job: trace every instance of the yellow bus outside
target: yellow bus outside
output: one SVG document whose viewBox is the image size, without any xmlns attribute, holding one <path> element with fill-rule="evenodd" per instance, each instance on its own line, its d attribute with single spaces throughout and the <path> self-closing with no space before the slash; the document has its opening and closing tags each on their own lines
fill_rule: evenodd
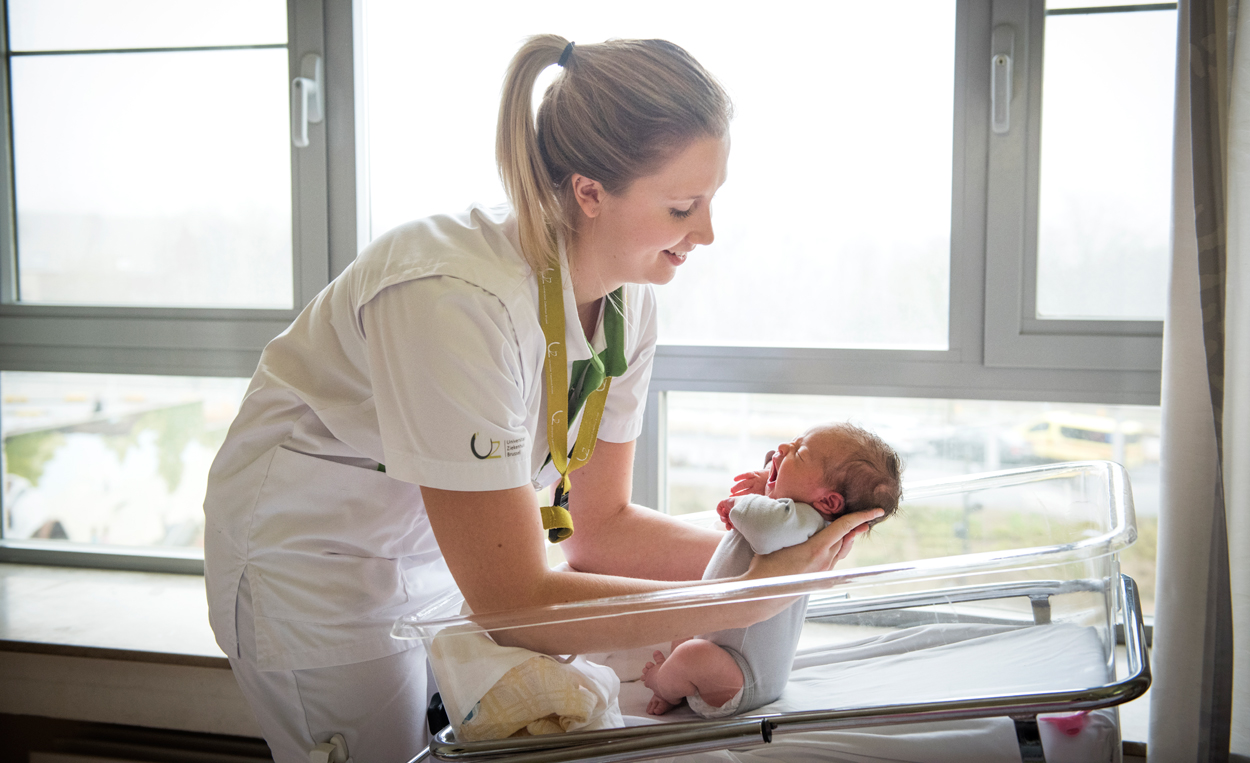
<svg viewBox="0 0 1250 763">
<path fill-rule="evenodd" d="M 1116 461 L 1130 468 L 1140 465 L 1144 459 L 1141 423 L 1133 421 L 1118 421 L 1111 417 L 1055 411 L 1045 414 L 1038 419 L 1022 427 L 1021 434 L 1029 443 L 1036 457 L 1053 461 L 1106 460 Z"/>
</svg>

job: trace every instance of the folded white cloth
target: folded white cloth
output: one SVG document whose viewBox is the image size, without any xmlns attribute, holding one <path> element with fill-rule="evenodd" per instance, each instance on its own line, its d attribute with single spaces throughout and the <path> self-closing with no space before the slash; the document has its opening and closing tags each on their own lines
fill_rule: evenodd
<svg viewBox="0 0 1250 763">
<path fill-rule="evenodd" d="M 447 714 L 458 739 L 467 741 L 504 738 L 510 736 L 623 726 L 618 701 L 620 682 L 612 670 L 579 657 L 567 663 L 523 648 L 498 646 L 487 634 L 472 626 L 458 626 L 440 631 L 430 643 L 430 661 Z"/>
</svg>

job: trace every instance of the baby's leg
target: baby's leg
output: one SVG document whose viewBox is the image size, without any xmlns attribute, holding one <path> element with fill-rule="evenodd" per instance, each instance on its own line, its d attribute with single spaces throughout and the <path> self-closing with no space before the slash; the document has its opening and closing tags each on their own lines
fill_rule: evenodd
<svg viewBox="0 0 1250 763">
<path fill-rule="evenodd" d="M 647 708 L 649 713 L 658 715 L 669 711 L 686 697 L 697 694 L 709 705 L 719 707 L 732 699 L 743 686 L 743 673 L 728 652 L 712 642 L 696 638 L 684 642 L 676 647 L 667 659 L 658 651 L 654 654 L 655 662 L 646 664 L 643 671 L 643 683 L 654 692 L 655 696 Z"/>
</svg>

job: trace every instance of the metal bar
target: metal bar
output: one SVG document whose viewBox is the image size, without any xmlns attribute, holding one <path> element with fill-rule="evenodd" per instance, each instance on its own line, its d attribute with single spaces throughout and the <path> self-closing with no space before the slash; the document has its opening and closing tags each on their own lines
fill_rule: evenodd
<svg viewBox="0 0 1250 763">
<path fill-rule="evenodd" d="M 750 732 L 734 735 L 720 729 L 710 729 L 674 734 L 655 732 L 655 726 L 647 727 L 653 731 L 651 735 L 591 746 L 539 750 L 498 758 L 499 762 L 514 763 L 620 763 L 654 760 L 658 748 L 666 756 L 679 756 L 726 749 L 742 749 L 766 744 L 759 733 L 760 724 L 756 723 Z M 435 754 L 434 760 L 450 760 Z"/>
<path fill-rule="evenodd" d="M 840 614 L 879 611 L 911 607 L 931 606 L 957 602 L 987 600 L 1023 596 L 1043 598 L 1063 593 L 1101 591 L 1104 587 L 1103 582 L 1083 579 L 1066 581 L 1030 581 L 995 586 L 990 584 L 944 589 L 934 592 L 907 593 L 878 597 L 857 599 L 845 598 L 832 601 L 809 603 L 808 619 L 836 616 Z"/>
<path fill-rule="evenodd" d="M 1044 625 L 1051 623 L 1051 610 L 1050 597 L 1047 595 L 1030 595 L 1029 597 L 1034 619 L 1035 625 Z"/>
<path fill-rule="evenodd" d="M 1045 763 L 1045 756 L 1036 715 L 1027 717 L 1013 718 L 1019 748 L 1021 755 L 1022 763 Z"/>
<path fill-rule="evenodd" d="M 1177 10 L 1178 3 L 1149 3 L 1147 4 L 1136 4 L 1113 6 L 1089 7 L 1057 9 L 1047 9 L 1046 16 L 1069 15 L 1083 15 L 1109 13 L 1138 12 L 1149 11 Z"/>
<path fill-rule="evenodd" d="M 1133 682 L 1140 689 L 1135 696 L 1139 696 L 1147 690 L 1151 682 L 1151 674 L 1139 594 L 1134 580 L 1128 576 L 1121 574 L 1121 605 L 1124 615 L 1124 627 L 1125 643 L 1130 677 L 1121 683 Z"/>
<path fill-rule="evenodd" d="M 449 763 L 453 761 L 505 761 L 509 763 L 549 763 L 609 761 L 617 762 L 652 759 L 659 749 L 666 755 L 687 754 L 704 751 L 764 744 L 764 720 L 757 717 L 705 722 L 687 722 L 669 725 L 629 727 L 561 736 L 498 740 L 491 742 L 456 744 L 444 743 L 451 729 L 446 729 L 435 737 L 429 748 L 433 759 Z"/>
<path fill-rule="evenodd" d="M 685 739 L 693 732 L 706 731 L 717 738 L 761 736 L 761 718 L 733 717 L 710 721 L 686 721 L 669 724 L 629 727 L 578 732 L 574 734 L 546 737 L 513 738 L 473 742 L 457 742 L 452 739 L 452 731 L 449 726 L 435 736 L 429 747 L 438 760 L 481 760 L 502 754 L 564 746 L 571 747 L 590 747 L 598 743 L 612 743 L 642 738 L 651 739 L 671 735 Z M 564 744 L 558 740 L 570 740 Z"/>
<path fill-rule="evenodd" d="M 9 38 L 7 1 L 0 0 L 0 53 L 6 56 L 0 64 L 0 108 L 4 109 L 0 116 L 0 207 L 0 305 L 15 303 L 20 299 L 20 276 L 16 254 L 17 222 L 15 214 L 14 149 L 12 138 L 12 109 L 10 68 L 7 57 Z"/>
<path fill-rule="evenodd" d="M 998 696 L 851 709 L 814 711 L 665 725 L 662 729 L 648 726 L 485 742 L 457 743 L 449 741 L 450 728 L 437 735 L 429 750 L 434 760 L 527 763 L 570 761 L 625 761 L 705 749 L 709 750 L 749 744 L 752 739 L 764 744 L 765 727 L 775 734 L 919 722 L 1002 716 L 1032 717 L 1042 713 L 1071 712 L 1113 706 L 1135 699 L 1150 687 L 1150 674 L 1136 585 L 1127 575 L 1120 575 L 1120 615 L 1124 619 L 1130 674 L 1124 681 L 1083 690 Z"/>
<path fill-rule="evenodd" d="M 169 47 L 90 49 L 43 50 L 39 51 L 9 51 L 8 56 L 15 57 L 59 56 L 74 55 L 150 53 L 187 52 L 201 52 L 243 50 L 276 49 L 284 49 L 288 47 L 288 43 L 272 43 L 270 44 L 205 46 Z"/>
</svg>

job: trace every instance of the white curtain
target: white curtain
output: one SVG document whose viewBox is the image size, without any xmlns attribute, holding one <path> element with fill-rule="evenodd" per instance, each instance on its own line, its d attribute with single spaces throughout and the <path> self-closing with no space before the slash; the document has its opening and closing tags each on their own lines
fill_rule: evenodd
<svg viewBox="0 0 1250 763">
<path fill-rule="evenodd" d="M 1221 761 L 1250 754 L 1250 537 L 1250 271 L 1250 67 L 1250 35 L 1229 35 L 1250 19 L 1237 20 L 1236 5 L 1223 0 L 1184 0 L 1180 3 L 1174 162 L 1173 263 L 1164 339 L 1162 491 L 1148 755 L 1151 761 Z"/>
<path fill-rule="evenodd" d="M 1224 472 L 1231 576 L 1231 597 L 1234 637 L 1234 662 L 1230 753 L 1250 761 L 1250 7 L 1237 14 L 1235 43 L 1231 81 L 1228 141 L 1227 251 L 1224 440 Z"/>
</svg>

